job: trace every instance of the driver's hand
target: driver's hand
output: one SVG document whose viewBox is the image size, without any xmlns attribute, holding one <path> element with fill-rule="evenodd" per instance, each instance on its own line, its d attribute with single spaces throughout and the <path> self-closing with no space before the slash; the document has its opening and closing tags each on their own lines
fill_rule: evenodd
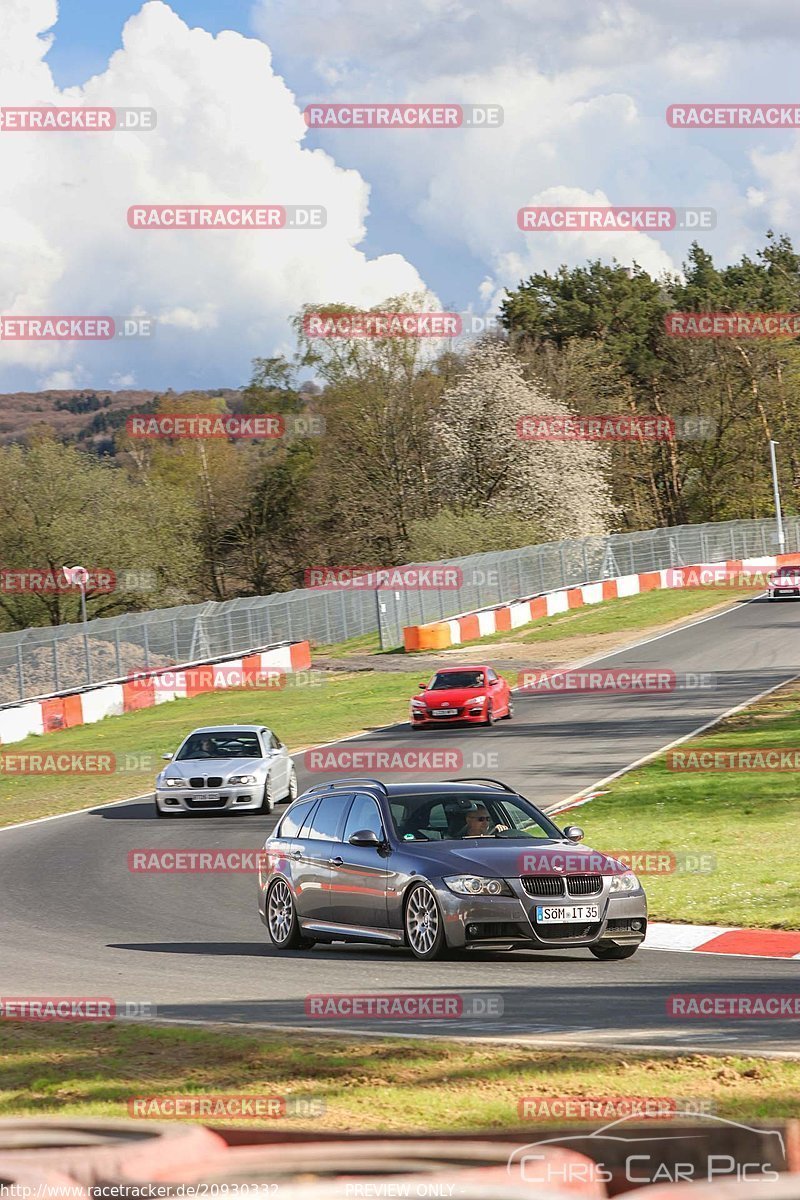
<svg viewBox="0 0 800 1200">
<path fill-rule="evenodd" d="M 493 832 L 506 831 L 510 828 L 504 824 L 498 824 L 494 826 Z"/>
</svg>

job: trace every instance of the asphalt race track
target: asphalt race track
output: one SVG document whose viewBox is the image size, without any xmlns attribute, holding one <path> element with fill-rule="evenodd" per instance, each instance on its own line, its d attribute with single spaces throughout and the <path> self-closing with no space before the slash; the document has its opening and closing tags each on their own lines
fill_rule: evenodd
<svg viewBox="0 0 800 1200">
<path fill-rule="evenodd" d="M 120 1001 L 147 1001 L 156 1006 L 159 1020 L 234 1022 L 340 1030 L 511 1038 L 568 1046 L 581 1044 L 798 1053 L 796 1025 L 789 1020 L 676 1020 L 667 1016 L 667 997 L 677 993 L 797 993 L 799 962 L 643 950 L 626 962 L 599 963 L 586 951 L 464 955 L 439 965 L 418 963 L 402 950 L 340 944 L 287 955 L 273 952 L 255 909 L 255 876 L 226 874 L 134 874 L 127 869 L 128 850 L 144 848 L 260 848 L 276 817 L 203 817 L 156 822 L 150 801 L 134 801 L 0 832 L 0 875 L 3 909 L 0 954 L 4 996 L 108 996 Z M 464 774 L 500 776 L 546 807 L 701 726 L 736 705 L 800 673 L 800 604 L 756 600 L 602 660 L 601 666 L 672 669 L 678 674 L 715 675 L 715 685 L 648 695 L 544 695 L 516 698 L 516 717 L 493 728 L 412 734 L 406 724 L 379 731 L 347 744 L 352 747 L 456 747 L 465 753 Z M 503 1016 L 483 1016 L 481 1010 L 453 1019 L 330 1021 L 306 1018 L 304 998 L 312 993 L 460 992 L 468 1009 L 477 997 L 502 996 Z M 298 761 L 301 788 L 325 777 L 305 771 Z"/>
</svg>

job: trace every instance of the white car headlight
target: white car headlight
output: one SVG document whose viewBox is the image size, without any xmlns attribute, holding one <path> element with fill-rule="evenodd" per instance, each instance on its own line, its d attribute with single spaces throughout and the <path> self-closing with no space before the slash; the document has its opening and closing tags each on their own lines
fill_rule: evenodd
<svg viewBox="0 0 800 1200">
<path fill-rule="evenodd" d="M 185 786 L 186 782 L 183 778 L 166 777 L 163 781 L 164 786 L 168 788 L 181 787 Z"/>
<path fill-rule="evenodd" d="M 470 699 L 467 703 L 471 706 L 478 706 L 486 703 L 487 697 L 484 695 Z"/>
<path fill-rule="evenodd" d="M 472 896 L 483 895 L 514 895 L 502 879 L 486 878 L 468 875 L 459 876 L 445 877 L 444 882 L 450 890 L 460 895 Z"/>
<path fill-rule="evenodd" d="M 257 781 L 255 776 L 251 774 L 247 774 L 245 775 L 231 776 L 228 781 L 229 784 L 234 785 L 246 785 L 255 784 Z"/>
<path fill-rule="evenodd" d="M 626 871 L 622 873 L 614 876 L 611 881 L 610 889 L 610 893 L 624 893 L 633 892 L 639 890 L 641 886 L 637 876 L 632 871 Z"/>
<path fill-rule="evenodd" d="M 426 702 L 415 699 L 411 699 L 411 707 L 426 710 L 428 706 L 427 706 Z"/>
</svg>

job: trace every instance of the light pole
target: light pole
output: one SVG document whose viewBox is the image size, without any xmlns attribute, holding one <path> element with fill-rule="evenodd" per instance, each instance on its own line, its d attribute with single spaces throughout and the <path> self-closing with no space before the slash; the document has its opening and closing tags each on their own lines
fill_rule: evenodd
<svg viewBox="0 0 800 1200">
<path fill-rule="evenodd" d="M 769 444 L 775 507 L 777 527 L 777 532 L 778 552 L 783 554 L 785 543 L 785 537 L 783 525 L 776 459 L 775 448 L 778 443 L 774 440 L 770 440 Z"/>
<path fill-rule="evenodd" d="M 89 579 L 89 571 L 80 566 L 64 569 L 65 574 L 70 582 L 80 588 L 81 600 L 81 609 L 85 658 L 87 681 L 90 686 L 93 682 L 92 668 L 88 633 L 86 603 L 86 585 Z"/>
</svg>

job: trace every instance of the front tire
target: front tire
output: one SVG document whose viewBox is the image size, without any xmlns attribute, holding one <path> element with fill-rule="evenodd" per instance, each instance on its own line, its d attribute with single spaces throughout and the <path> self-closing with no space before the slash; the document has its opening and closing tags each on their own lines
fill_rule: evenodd
<svg viewBox="0 0 800 1200">
<path fill-rule="evenodd" d="M 282 879 L 278 879 L 270 888 L 266 902 L 267 928 L 273 945 L 280 950 L 291 950 L 308 948 L 314 944 L 312 939 L 302 937 L 293 897 L 287 883 Z"/>
<path fill-rule="evenodd" d="M 639 945 L 630 946 L 594 946 L 590 947 L 591 953 L 598 959 L 602 961 L 619 960 L 623 960 L 632 957 L 638 949 Z"/>
<path fill-rule="evenodd" d="M 290 773 L 287 793 L 284 799 L 286 802 L 291 803 L 298 797 L 298 782 L 296 772 L 293 766 Z"/>
<path fill-rule="evenodd" d="M 269 814 L 273 811 L 274 805 L 274 799 L 272 789 L 271 775 L 268 773 L 265 785 L 261 803 L 255 811 L 260 814 Z"/>
<path fill-rule="evenodd" d="M 510 720 L 513 718 L 514 712 L 513 700 L 509 697 L 507 712 L 504 719 Z"/>
<path fill-rule="evenodd" d="M 494 726 L 495 722 L 493 708 L 490 704 L 487 709 L 486 719 L 483 723 L 486 728 L 490 728 Z"/>
<path fill-rule="evenodd" d="M 447 952 L 443 918 L 434 891 L 427 884 L 420 884 L 413 887 L 409 893 L 405 908 L 404 924 L 407 945 L 416 958 L 425 961 L 434 961 L 444 958 Z"/>
</svg>

